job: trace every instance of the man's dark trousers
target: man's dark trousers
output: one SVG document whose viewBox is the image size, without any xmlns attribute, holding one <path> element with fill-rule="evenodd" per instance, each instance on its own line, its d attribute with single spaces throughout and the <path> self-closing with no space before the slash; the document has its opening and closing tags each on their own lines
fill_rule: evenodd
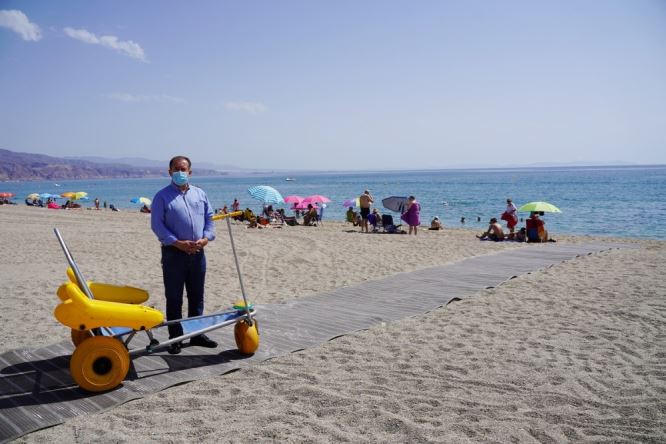
<svg viewBox="0 0 666 444">
<path fill-rule="evenodd" d="M 187 291 L 188 307 L 188 317 L 199 316 L 203 314 L 204 304 L 204 288 L 206 268 L 206 259 L 203 250 L 195 254 L 188 254 L 171 246 L 162 246 L 162 265 L 166 299 L 166 310 L 167 320 L 182 319 L 183 289 Z M 168 326 L 170 339 L 183 335 L 182 325 L 179 323 Z"/>
</svg>

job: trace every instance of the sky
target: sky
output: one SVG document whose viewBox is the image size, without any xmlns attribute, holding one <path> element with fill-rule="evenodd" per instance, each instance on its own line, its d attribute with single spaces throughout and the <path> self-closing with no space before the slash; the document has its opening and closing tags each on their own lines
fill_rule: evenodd
<svg viewBox="0 0 666 444">
<path fill-rule="evenodd" d="M 162 160 L 181 153 L 195 161 L 260 169 L 406 169 L 520 165 L 572 162 L 666 164 L 666 0 L 512 1 L 500 0 L 376 1 L 100 1 L 92 0 L 59 2 L 0 0 L 0 149 L 63 156 L 141 157 Z"/>
</svg>

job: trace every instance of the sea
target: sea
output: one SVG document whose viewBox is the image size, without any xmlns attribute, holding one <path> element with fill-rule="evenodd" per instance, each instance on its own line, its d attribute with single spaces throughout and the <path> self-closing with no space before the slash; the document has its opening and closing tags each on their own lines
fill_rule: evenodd
<svg viewBox="0 0 666 444">
<path fill-rule="evenodd" d="M 238 198 L 243 209 L 249 207 L 256 212 L 261 210 L 263 204 L 249 196 L 248 188 L 257 185 L 268 185 L 277 189 L 283 196 L 294 195 L 305 197 L 316 194 L 328 197 L 331 201 L 324 210 L 323 220 L 345 220 L 343 201 L 359 196 L 367 188 L 375 198 L 375 202 L 382 213 L 381 199 L 391 196 L 415 196 L 420 203 L 422 223 L 427 225 L 434 216 L 439 216 L 445 226 L 469 228 L 484 231 L 491 217 L 499 217 L 506 207 L 506 199 L 510 197 L 517 206 L 533 201 L 546 201 L 558 207 L 562 213 L 546 213 L 543 218 L 550 233 L 556 239 L 558 234 L 640 238 L 647 239 L 666 239 L 666 166 L 622 166 L 618 167 L 584 167 L 395 171 L 315 173 L 290 173 L 288 181 L 284 173 L 266 174 L 230 175 L 216 177 L 196 177 L 196 169 L 190 181 L 205 190 L 214 209 L 230 206 L 234 198 Z M 24 205 L 23 200 L 30 192 L 60 194 L 67 191 L 86 191 L 90 199 L 82 202 L 84 207 L 91 207 L 96 197 L 125 211 L 138 211 L 140 206 L 129 201 L 137 196 L 152 198 L 159 189 L 168 184 L 169 178 L 84 180 L 9 182 L 0 183 L 0 192 L 14 192 L 17 204 Z"/>
</svg>

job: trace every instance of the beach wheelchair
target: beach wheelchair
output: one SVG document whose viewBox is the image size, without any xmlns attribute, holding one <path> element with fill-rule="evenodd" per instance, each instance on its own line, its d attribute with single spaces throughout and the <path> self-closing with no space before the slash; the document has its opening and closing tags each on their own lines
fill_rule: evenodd
<svg viewBox="0 0 666 444">
<path fill-rule="evenodd" d="M 240 214 L 240 212 L 215 215 L 213 220 L 226 219 L 243 298 L 228 310 L 212 314 L 165 322 L 163 312 L 141 304 L 148 300 L 149 294 L 144 289 L 86 281 L 58 229 L 53 229 L 69 264 L 67 271 L 69 280 L 58 288 L 57 294 L 61 302 L 55 309 L 54 316 L 61 323 L 71 329 L 71 338 L 75 348 L 70 360 L 70 373 L 75 382 L 83 389 L 90 392 L 100 392 L 115 389 L 126 378 L 133 357 L 162 351 L 173 343 L 181 341 L 233 324 L 235 341 L 240 353 L 251 356 L 259 347 L 259 335 L 256 318 L 256 308 L 247 301 L 230 225 L 229 218 Z M 184 335 L 161 342 L 156 339 L 154 331 L 180 322 Z M 130 348 L 131 341 L 141 332 L 147 336 L 148 345 Z"/>
</svg>

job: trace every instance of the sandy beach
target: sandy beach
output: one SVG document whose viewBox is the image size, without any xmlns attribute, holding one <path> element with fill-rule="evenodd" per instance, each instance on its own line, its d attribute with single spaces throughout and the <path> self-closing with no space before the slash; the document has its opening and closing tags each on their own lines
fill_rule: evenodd
<svg viewBox="0 0 666 444">
<path fill-rule="evenodd" d="M 251 441 L 324 442 L 586 442 L 664 442 L 666 436 L 666 241 L 561 236 L 553 233 L 558 242 L 575 243 L 592 240 L 635 244 L 636 249 L 614 250 L 575 259 L 516 279 L 420 317 L 388 323 L 226 375 L 181 385 L 98 414 L 78 417 L 67 423 L 24 436 L 19 442 L 247 442 Z M 87 279 L 143 287 L 151 293 L 150 305 L 164 311 L 159 244 L 150 229 L 148 215 L 132 212 L 33 209 L 21 206 L 1 206 L 0 211 L 0 243 L 5 246 L 0 273 L 2 277 L 1 351 L 47 345 L 68 338 L 69 331 L 53 318 L 57 286 L 65 280 L 66 262 L 51 228 L 58 226 Z M 418 236 L 363 234 L 349 224 L 329 222 L 319 227 L 290 227 L 258 230 L 232 225 L 248 293 L 256 304 L 282 302 L 370 280 L 512 248 L 533 248 L 529 244 L 480 242 L 472 230 L 446 228 L 443 232 L 420 231 Z M 217 223 L 218 238 L 207 249 L 206 312 L 224 308 L 241 295 L 225 224 Z"/>
</svg>

